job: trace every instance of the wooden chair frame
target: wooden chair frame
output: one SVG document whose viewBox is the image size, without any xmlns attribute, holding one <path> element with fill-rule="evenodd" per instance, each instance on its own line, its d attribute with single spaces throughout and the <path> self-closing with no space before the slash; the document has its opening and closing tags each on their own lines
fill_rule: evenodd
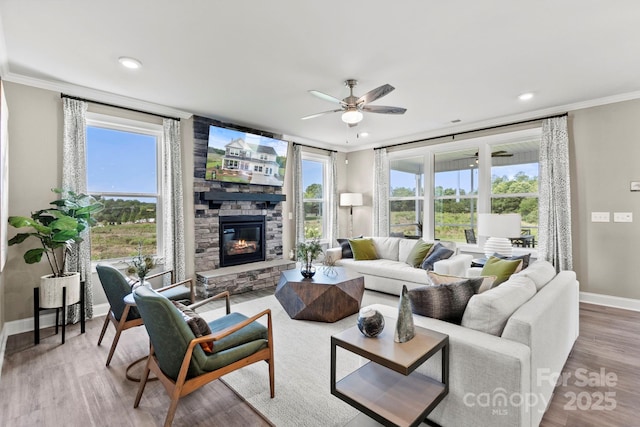
<svg viewBox="0 0 640 427">
<path fill-rule="evenodd" d="M 170 403 L 164 426 L 167 427 L 171 426 L 177 407 L 178 402 L 180 398 L 217 379 L 228 373 L 249 365 L 263 360 L 269 364 L 270 397 L 274 399 L 275 393 L 272 322 L 271 309 L 266 309 L 242 322 L 218 332 L 214 333 L 191 340 L 184 356 L 178 376 L 175 381 L 163 373 L 159 365 L 152 344 L 150 348 L 150 353 L 140 382 L 140 386 L 134 404 L 134 408 L 138 407 L 150 373 L 153 372 L 164 386 L 170 398 Z M 195 346 L 203 342 L 215 341 L 219 340 L 241 329 L 265 315 L 267 316 L 268 346 L 249 356 L 226 366 L 190 379 L 186 378 Z M 188 307 L 194 309 L 214 300 L 224 297 L 226 301 L 226 313 L 230 314 L 230 292 L 226 291 L 194 304 Z"/>
<path fill-rule="evenodd" d="M 132 305 L 126 304 L 121 317 L 120 320 L 117 320 L 111 306 L 105 319 L 97 345 L 100 346 L 103 339 L 109 322 L 113 324 L 116 330 L 105 366 L 109 366 L 119 340 L 121 334 L 124 330 L 143 325 L 143 321 L 142 318 L 127 320 Z M 194 279 L 187 279 L 156 290 L 158 292 L 162 292 L 175 287 L 188 283 L 190 283 L 191 301 L 193 302 L 195 298 L 194 283 Z M 172 269 L 146 277 L 150 278 L 158 277 L 171 272 L 172 282 L 174 275 L 173 270 Z"/>
</svg>

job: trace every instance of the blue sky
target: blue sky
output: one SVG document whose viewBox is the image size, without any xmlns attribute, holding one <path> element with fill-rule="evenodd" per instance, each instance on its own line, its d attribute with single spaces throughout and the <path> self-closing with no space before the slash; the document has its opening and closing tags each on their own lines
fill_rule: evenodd
<svg viewBox="0 0 640 427">
<path fill-rule="evenodd" d="M 147 135 L 87 126 L 87 156 L 88 188 L 90 192 L 144 192 L 157 193 L 156 154 L 156 142 L 154 137 Z"/>
</svg>

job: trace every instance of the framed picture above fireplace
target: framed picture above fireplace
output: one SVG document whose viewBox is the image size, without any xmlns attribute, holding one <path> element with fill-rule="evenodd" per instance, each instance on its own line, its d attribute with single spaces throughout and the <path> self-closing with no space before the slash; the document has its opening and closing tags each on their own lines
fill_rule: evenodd
<svg viewBox="0 0 640 427">
<path fill-rule="evenodd" d="M 288 142 L 259 135 L 211 125 L 209 129 L 207 159 L 205 179 L 209 180 L 238 183 L 277 186 L 283 186 L 288 146 Z"/>
</svg>

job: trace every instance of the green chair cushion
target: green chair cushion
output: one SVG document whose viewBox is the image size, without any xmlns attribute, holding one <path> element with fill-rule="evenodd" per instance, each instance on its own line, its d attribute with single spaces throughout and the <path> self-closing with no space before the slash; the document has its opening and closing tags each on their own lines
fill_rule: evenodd
<svg viewBox="0 0 640 427">
<path fill-rule="evenodd" d="M 191 293 L 189 287 L 182 285 L 180 285 L 173 288 L 162 291 L 161 294 L 167 298 L 174 301 L 178 301 L 182 302 L 182 300 L 188 300 L 190 305 Z"/>
</svg>

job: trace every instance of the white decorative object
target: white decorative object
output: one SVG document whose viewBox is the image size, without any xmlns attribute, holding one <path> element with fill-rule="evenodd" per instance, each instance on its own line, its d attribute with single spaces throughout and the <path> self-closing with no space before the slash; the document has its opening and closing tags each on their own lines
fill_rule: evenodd
<svg viewBox="0 0 640 427">
<path fill-rule="evenodd" d="M 40 308 L 53 308 L 62 307 L 63 303 L 62 294 L 63 287 L 66 287 L 66 306 L 80 302 L 80 273 L 75 272 L 63 277 L 52 277 L 52 275 L 42 276 L 39 289 L 40 300 L 39 303 Z"/>
<path fill-rule="evenodd" d="M 487 258 L 495 253 L 507 256 L 511 256 L 513 252 L 513 248 L 509 238 L 519 237 L 521 233 L 521 216 L 518 214 L 478 214 L 478 232 L 479 236 L 488 237 L 484 245 L 484 253 Z"/>
</svg>

